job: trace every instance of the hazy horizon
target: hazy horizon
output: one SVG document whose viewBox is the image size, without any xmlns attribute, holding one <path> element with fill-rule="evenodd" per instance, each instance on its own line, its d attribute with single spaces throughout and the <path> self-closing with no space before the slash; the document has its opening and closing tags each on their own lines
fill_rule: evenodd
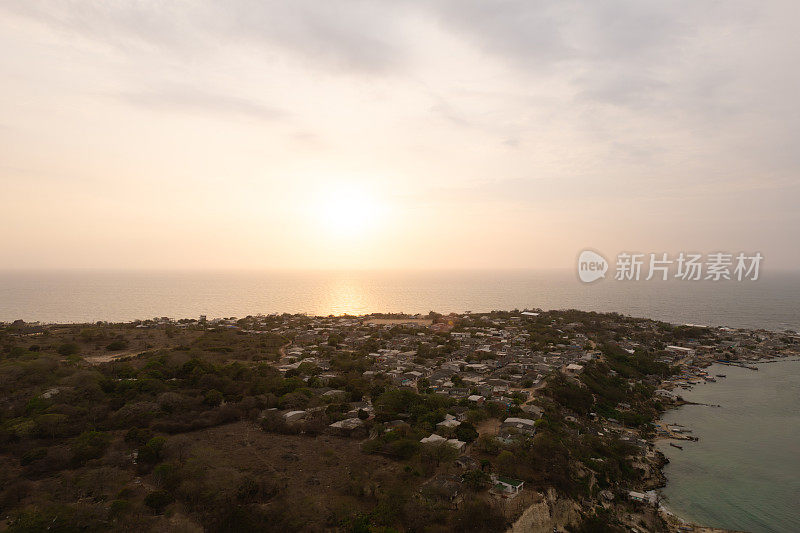
<svg viewBox="0 0 800 533">
<path fill-rule="evenodd" d="M 0 43 L 7 52 L 0 57 L 0 225 L 0 268 L 17 270 L 78 268 L 255 270 L 522 269 L 572 268 L 579 250 L 593 247 L 611 258 L 620 252 L 762 252 L 765 270 L 796 270 L 800 264 L 800 150 L 800 77 L 796 27 L 800 6 L 795 2 L 502 2 L 436 0 L 429 2 L 196 2 L 0 1 Z"/>
</svg>

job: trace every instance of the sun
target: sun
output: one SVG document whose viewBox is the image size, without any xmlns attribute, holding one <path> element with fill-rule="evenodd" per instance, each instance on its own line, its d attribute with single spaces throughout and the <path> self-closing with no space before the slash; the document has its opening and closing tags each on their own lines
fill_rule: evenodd
<svg viewBox="0 0 800 533">
<path fill-rule="evenodd" d="M 376 196 L 363 188 L 352 186 L 333 187 L 324 193 L 318 200 L 315 215 L 319 224 L 327 234 L 341 238 L 353 238 L 365 236 L 377 228 L 385 215 L 386 207 Z"/>
</svg>

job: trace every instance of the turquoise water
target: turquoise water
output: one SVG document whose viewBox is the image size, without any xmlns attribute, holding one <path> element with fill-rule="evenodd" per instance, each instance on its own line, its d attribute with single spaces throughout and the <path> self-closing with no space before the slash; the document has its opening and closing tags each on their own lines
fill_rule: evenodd
<svg viewBox="0 0 800 533">
<path fill-rule="evenodd" d="M 682 442 L 683 450 L 678 450 L 660 441 L 659 448 L 671 461 L 664 471 L 669 481 L 662 493 L 667 497 L 666 506 L 680 517 L 704 525 L 754 532 L 800 532 L 800 361 L 784 361 L 758 365 L 759 372 L 716 364 L 709 368 L 709 374 L 725 374 L 727 378 L 695 387 L 692 391 L 683 391 L 684 400 L 718 405 L 722 407 L 687 406 L 668 412 L 664 418 L 666 422 L 684 425 L 701 439 L 697 442 Z"/>
</svg>

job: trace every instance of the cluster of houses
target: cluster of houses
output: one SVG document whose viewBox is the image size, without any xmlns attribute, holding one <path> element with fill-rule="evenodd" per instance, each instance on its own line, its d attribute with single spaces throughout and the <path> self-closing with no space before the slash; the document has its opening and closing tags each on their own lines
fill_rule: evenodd
<svg viewBox="0 0 800 533">
<path fill-rule="evenodd" d="M 368 317 L 310 317 L 302 315 L 279 315 L 192 321 L 182 322 L 183 327 L 231 328 L 254 334 L 269 332 L 292 341 L 280 351 L 280 358 L 273 365 L 284 374 L 295 370 L 305 381 L 312 377 L 301 371 L 306 364 L 314 367 L 315 391 L 330 403 L 349 403 L 349 407 L 327 430 L 339 436 L 366 436 L 365 422 L 375 415 L 369 396 L 358 402 L 348 402 L 348 392 L 334 388 L 333 382 L 343 373 L 330 363 L 340 354 L 357 354 L 370 365 L 361 371 L 366 380 L 377 379 L 401 388 L 462 400 L 430 434 L 420 439 L 421 445 L 451 445 L 460 456 L 456 463 L 466 471 L 481 468 L 469 454 L 469 444 L 454 437 L 467 412 L 464 401 L 480 406 L 487 402 L 519 406 L 523 414 L 503 418 L 495 438 L 505 444 L 534 436 L 543 411 L 529 400 L 538 386 L 555 370 L 574 378 L 582 373 L 586 364 L 602 355 L 584 332 L 583 323 L 568 323 L 549 328 L 548 343 L 536 342 L 535 328 L 528 327 L 541 317 L 537 311 L 508 314 L 454 315 L 443 317 L 406 316 L 375 319 Z M 794 332 L 782 333 L 690 326 L 692 331 L 710 334 L 690 336 L 656 350 L 657 361 L 681 368 L 681 373 L 662 382 L 655 381 L 656 395 L 668 401 L 680 398 L 677 390 L 719 378 L 704 369 L 713 361 L 741 361 L 798 352 L 800 337 Z M 579 428 L 576 419 L 567 415 L 566 422 L 574 422 L 574 431 L 593 432 L 600 436 L 614 434 L 646 456 L 655 454 L 652 444 L 640 438 L 638 434 L 611 418 L 600 419 L 594 414 L 593 423 Z M 462 488 L 459 476 L 437 475 L 426 482 L 421 493 L 425 497 L 437 496 L 457 506 Z M 523 481 L 493 476 L 491 493 L 503 498 L 514 498 L 523 489 Z M 642 346 L 640 337 L 616 336 L 616 344 L 633 355 L 642 347 L 653 353 L 652 345 Z M 287 424 L 302 421 L 324 406 L 300 410 L 287 410 L 280 413 Z M 653 503 L 654 493 L 629 492 L 630 500 Z M 644 321 L 638 333 L 660 334 L 658 323 Z M 139 325 L 159 328 L 170 321 L 159 317 Z M 621 325 L 608 318 L 603 325 L 611 330 Z M 631 406 L 621 401 L 615 408 L 620 411 L 630 410 Z M 675 427 L 662 430 L 674 436 Z"/>
</svg>

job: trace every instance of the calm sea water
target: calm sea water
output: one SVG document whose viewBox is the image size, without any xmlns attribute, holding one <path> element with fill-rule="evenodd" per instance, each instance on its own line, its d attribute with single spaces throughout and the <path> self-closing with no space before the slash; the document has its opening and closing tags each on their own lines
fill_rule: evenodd
<svg viewBox="0 0 800 533">
<path fill-rule="evenodd" d="M 573 271 L 297 272 L 205 272 L 69 271 L 7 272 L 0 272 L 0 319 L 53 322 L 122 321 L 163 316 L 177 318 L 198 316 L 225 317 L 274 312 L 304 312 L 317 315 L 382 312 L 455 312 L 521 308 L 565 309 L 570 308 L 594 311 L 613 311 L 672 322 L 777 329 L 800 329 L 800 274 L 771 274 L 755 282 L 691 282 L 681 281 L 621 282 L 605 279 L 592 284 L 581 284 Z"/>
<path fill-rule="evenodd" d="M 664 471 L 669 481 L 663 492 L 667 499 L 666 506 L 680 517 L 705 525 L 755 532 L 798 532 L 800 526 L 800 362 L 783 361 L 769 364 L 760 364 L 758 372 L 740 368 L 715 365 L 710 368 L 712 374 L 725 374 L 727 378 L 712 384 L 700 385 L 682 395 L 686 400 L 722 406 L 718 408 L 699 406 L 684 406 L 665 415 L 665 421 L 690 427 L 701 440 L 682 444 L 682 451 L 662 443 L 658 446 L 671 461 Z"/>
</svg>

